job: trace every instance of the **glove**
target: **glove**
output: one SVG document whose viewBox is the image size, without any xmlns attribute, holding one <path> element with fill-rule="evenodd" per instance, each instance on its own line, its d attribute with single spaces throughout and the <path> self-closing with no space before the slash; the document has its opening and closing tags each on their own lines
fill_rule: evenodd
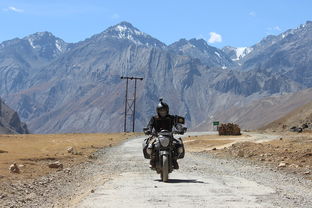
<svg viewBox="0 0 312 208">
<path fill-rule="evenodd" d="M 184 132 L 183 127 L 181 125 L 177 125 L 179 126 L 176 126 L 177 131 L 175 131 L 179 134 L 182 134 L 183 136 Z"/>
<path fill-rule="evenodd" d="M 149 130 L 147 130 L 143 132 L 147 135 L 150 135 L 151 133 L 151 131 Z"/>
</svg>

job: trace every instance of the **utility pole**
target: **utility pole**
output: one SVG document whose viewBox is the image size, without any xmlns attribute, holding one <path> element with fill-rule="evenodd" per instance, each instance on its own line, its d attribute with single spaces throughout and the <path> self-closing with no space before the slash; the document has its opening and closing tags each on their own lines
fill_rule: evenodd
<svg viewBox="0 0 312 208">
<path fill-rule="evenodd" d="M 132 132 L 134 132 L 135 126 L 135 120 L 136 96 L 137 80 L 143 80 L 143 78 L 137 77 L 127 77 L 121 76 L 121 79 L 126 79 L 126 87 L 125 100 L 125 104 L 124 121 L 124 132 L 127 132 L 127 116 L 132 116 Z M 134 86 L 133 99 L 128 98 L 128 92 L 129 86 L 128 88 L 129 80 L 134 80 Z"/>
</svg>

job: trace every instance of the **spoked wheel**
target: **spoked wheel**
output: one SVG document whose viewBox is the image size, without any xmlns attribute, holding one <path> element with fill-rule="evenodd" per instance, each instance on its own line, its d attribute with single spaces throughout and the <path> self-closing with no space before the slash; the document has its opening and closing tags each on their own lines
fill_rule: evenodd
<svg viewBox="0 0 312 208">
<path fill-rule="evenodd" d="M 168 159 L 168 155 L 163 155 L 162 158 L 162 168 L 161 175 L 161 179 L 163 182 L 167 182 L 168 180 L 169 168 Z"/>
</svg>

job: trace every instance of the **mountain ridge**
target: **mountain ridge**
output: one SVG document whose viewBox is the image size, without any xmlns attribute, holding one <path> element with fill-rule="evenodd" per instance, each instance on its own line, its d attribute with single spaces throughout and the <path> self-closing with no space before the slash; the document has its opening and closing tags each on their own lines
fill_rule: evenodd
<svg viewBox="0 0 312 208">
<path fill-rule="evenodd" d="M 25 51 L 12 50 L 17 53 L 4 54 L 4 49 L 0 48 L 0 93 L 12 107 L 16 108 L 23 120 L 29 124 L 29 128 L 37 133 L 94 132 L 104 132 L 121 131 L 123 125 L 124 95 L 124 83 L 120 80 L 120 76 L 137 76 L 144 77 L 143 82 L 139 82 L 140 86 L 137 93 L 137 130 L 142 128 L 148 121 L 150 116 L 154 114 L 154 109 L 159 97 L 164 97 L 171 107 L 173 113 L 185 116 L 190 128 L 196 127 L 222 109 L 245 105 L 251 102 L 276 93 L 294 92 L 307 88 L 305 84 L 284 73 L 275 72 L 268 69 L 259 67 L 251 70 L 238 70 L 236 65 L 224 52 L 207 44 L 204 40 L 191 39 L 167 46 L 160 41 L 138 30 L 130 24 L 123 22 L 107 29 L 83 41 L 71 44 L 64 52 L 48 59 L 41 60 L 32 46 L 27 43 L 31 53 L 26 54 L 18 54 Z M 192 50 L 179 50 L 189 44 L 193 45 Z M 204 63 L 210 55 L 215 58 L 210 60 L 212 64 Z M 254 51 L 241 58 L 246 60 Z M 224 65 L 227 60 L 229 65 Z"/>
<path fill-rule="evenodd" d="M 210 67 L 221 67 L 225 69 L 225 68 L 236 65 L 235 64 L 235 63 L 225 55 L 223 51 L 214 47 L 208 45 L 206 41 L 202 39 L 196 39 L 194 38 L 189 40 L 183 39 L 178 40 L 180 41 L 175 42 L 168 46 L 170 50 L 174 51 L 182 55 L 186 55 L 191 57 L 194 58 L 198 58 L 202 63 L 207 65 Z"/>
</svg>

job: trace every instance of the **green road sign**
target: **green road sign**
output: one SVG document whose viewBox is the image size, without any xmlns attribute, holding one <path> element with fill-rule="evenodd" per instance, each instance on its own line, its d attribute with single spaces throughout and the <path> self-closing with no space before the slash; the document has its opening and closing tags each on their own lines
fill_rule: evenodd
<svg viewBox="0 0 312 208">
<path fill-rule="evenodd" d="M 216 126 L 220 125 L 219 124 L 219 121 L 213 121 L 213 125 Z"/>
</svg>

